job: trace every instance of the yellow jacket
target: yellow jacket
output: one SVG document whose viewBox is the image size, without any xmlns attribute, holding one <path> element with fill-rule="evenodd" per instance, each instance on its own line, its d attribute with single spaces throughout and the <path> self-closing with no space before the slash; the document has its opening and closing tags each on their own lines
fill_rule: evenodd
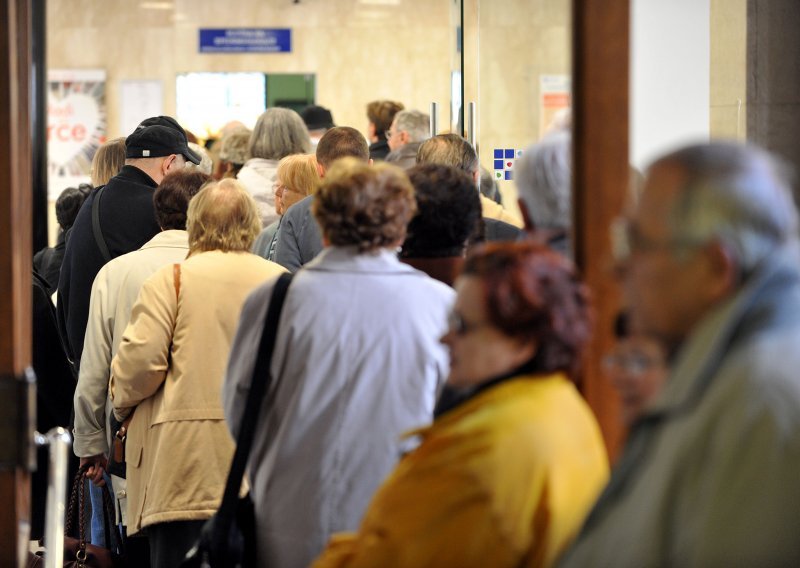
<svg viewBox="0 0 800 568">
<path fill-rule="evenodd" d="M 223 376 L 242 305 L 250 292 L 263 282 L 285 271 L 282 267 L 249 253 L 210 251 L 191 256 L 181 264 L 180 293 L 177 299 L 172 265 L 165 266 L 144 282 L 131 315 L 131 319 L 112 364 L 111 395 L 115 413 L 136 406 L 126 442 L 128 512 L 128 531 L 132 534 L 152 524 L 174 521 L 209 519 L 219 506 L 235 446 L 224 420 L 221 398 Z"/>
<path fill-rule="evenodd" d="M 551 566 L 576 533 L 607 478 L 608 463 L 599 428 L 591 411 L 571 384 L 561 374 L 542 377 L 520 376 L 489 388 L 437 419 L 432 426 L 410 433 L 421 438 L 420 446 L 403 459 L 373 498 L 357 534 L 336 535 L 313 567 L 482 567 Z"/>
</svg>

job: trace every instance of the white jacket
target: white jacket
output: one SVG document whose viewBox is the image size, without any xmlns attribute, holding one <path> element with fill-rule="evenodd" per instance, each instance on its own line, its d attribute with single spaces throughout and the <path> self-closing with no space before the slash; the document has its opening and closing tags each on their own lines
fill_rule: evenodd
<svg viewBox="0 0 800 568">
<path fill-rule="evenodd" d="M 259 158 L 251 158 L 246 162 L 237 175 L 238 179 L 252 196 L 258 205 L 264 229 L 279 218 L 275 208 L 275 195 L 273 187 L 276 180 L 278 161 Z"/>
<path fill-rule="evenodd" d="M 307 566 L 320 553 L 332 533 L 356 530 L 372 495 L 400 457 L 399 437 L 404 431 L 430 423 L 437 392 L 448 371 L 446 353 L 439 342 L 454 295 L 453 289 L 398 261 L 394 252 L 384 250 L 377 254 L 356 254 L 355 247 L 330 247 L 297 273 L 290 287 L 282 315 L 271 368 L 274 379 L 260 415 L 249 468 L 257 519 L 259 565 L 281 568 Z M 254 291 L 245 304 L 229 362 L 223 393 L 226 420 L 235 435 L 239 429 L 273 285 L 272 281 Z"/>
</svg>

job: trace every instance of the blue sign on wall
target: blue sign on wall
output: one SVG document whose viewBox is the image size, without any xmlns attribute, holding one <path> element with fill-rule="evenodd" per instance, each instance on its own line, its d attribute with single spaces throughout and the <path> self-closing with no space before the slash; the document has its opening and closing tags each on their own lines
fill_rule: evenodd
<svg viewBox="0 0 800 568">
<path fill-rule="evenodd" d="M 199 29 L 199 52 L 204 53 L 268 53 L 291 52 L 291 29 L 285 28 L 230 28 L 226 29 Z"/>
</svg>

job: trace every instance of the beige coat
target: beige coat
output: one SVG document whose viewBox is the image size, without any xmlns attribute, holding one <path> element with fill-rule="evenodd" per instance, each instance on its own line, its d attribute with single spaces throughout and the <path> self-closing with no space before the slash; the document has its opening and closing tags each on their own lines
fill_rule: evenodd
<svg viewBox="0 0 800 568">
<path fill-rule="evenodd" d="M 172 266 L 165 266 L 145 282 L 118 351 L 112 363 L 111 396 L 115 413 L 124 415 L 129 407 L 138 407 L 129 429 L 126 450 L 128 485 L 128 532 L 132 534 L 151 524 L 183 520 L 201 520 L 209 518 L 219 506 L 235 444 L 225 425 L 220 395 L 226 362 L 243 303 L 248 294 L 260 284 L 284 271 L 280 266 L 248 253 L 227 253 L 213 251 L 193 255 L 181 265 L 180 294 L 177 300 Z"/>
</svg>

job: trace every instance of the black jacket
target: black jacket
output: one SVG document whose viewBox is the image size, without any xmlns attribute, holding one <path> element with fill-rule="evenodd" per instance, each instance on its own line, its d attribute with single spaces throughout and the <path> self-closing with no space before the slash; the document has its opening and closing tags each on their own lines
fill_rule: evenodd
<svg viewBox="0 0 800 568">
<path fill-rule="evenodd" d="M 377 160 L 384 160 L 390 151 L 388 143 L 385 139 L 380 139 L 376 142 L 372 143 L 369 147 L 369 155 L 370 159 Z"/>
<path fill-rule="evenodd" d="M 57 290 L 60 270 L 65 251 L 65 232 L 60 230 L 58 234 L 56 247 L 47 247 L 41 250 L 34 255 L 33 262 L 34 270 L 46 281 L 50 295 Z"/>
<path fill-rule="evenodd" d="M 78 367 L 82 350 L 88 317 L 90 294 L 93 281 L 105 261 L 96 243 L 92 228 L 92 205 L 97 195 L 96 189 L 84 202 L 72 227 L 67 243 L 59 279 L 57 309 L 59 330 L 65 338 L 70 357 Z M 100 227 L 112 258 L 137 250 L 160 231 L 154 214 L 153 195 L 157 183 L 141 170 L 127 164 L 105 187 L 99 206 Z"/>
</svg>

